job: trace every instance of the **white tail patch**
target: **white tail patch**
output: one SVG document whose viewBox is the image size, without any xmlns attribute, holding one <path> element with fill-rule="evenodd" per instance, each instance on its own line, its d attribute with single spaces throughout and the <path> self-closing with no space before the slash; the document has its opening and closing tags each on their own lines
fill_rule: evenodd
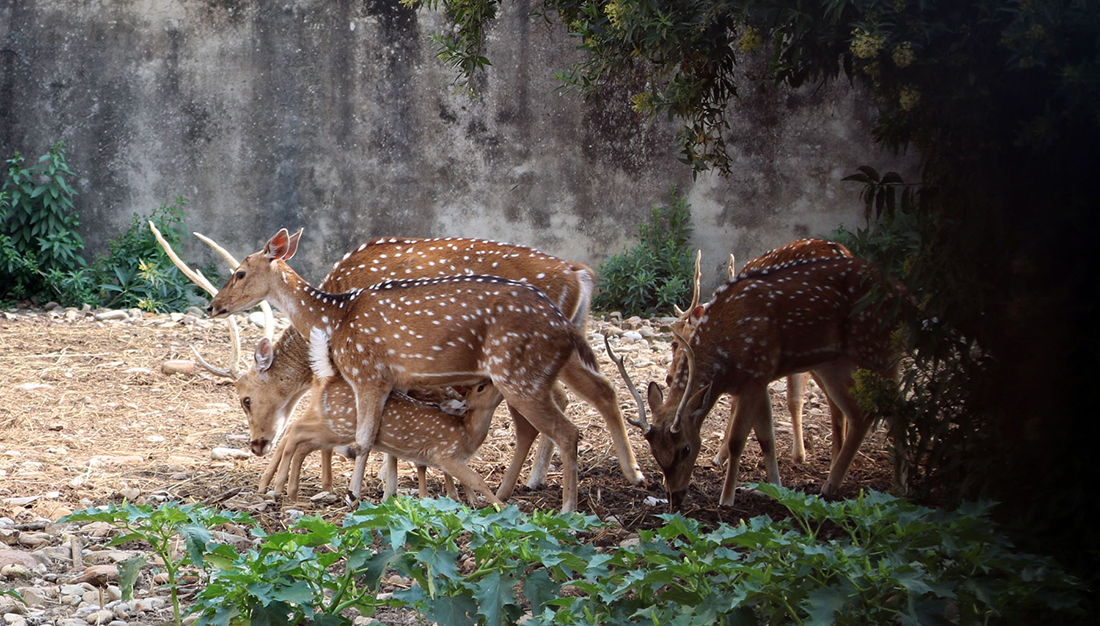
<svg viewBox="0 0 1100 626">
<path fill-rule="evenodd" d="M 329 342 L 330 336 L 325 331 L 318 327 L 314 327 L 310 333 L 310 347 L 309 352 L 310 366 L 315 375 L 319 378 L 323 379 L 336 377 L 337 375 L 332 365 L 329 348 Z"/>
</svg>

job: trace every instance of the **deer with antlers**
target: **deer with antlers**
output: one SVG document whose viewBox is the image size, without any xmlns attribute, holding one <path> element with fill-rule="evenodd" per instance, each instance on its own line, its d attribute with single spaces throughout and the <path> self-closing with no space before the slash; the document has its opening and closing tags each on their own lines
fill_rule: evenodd
<svg viewBox="0 0 1100 626">
<path fill-rule="evenodd" d="M 429 401 L 397 392 L 387 401 L 374 448 L 394 457 L 414 462 L 420 471 L 420 496 L 427 497 L 422 468 L 428 464 L 445 472 L 449 494 L 457 500 L 457 493 L 449 477 L 454 476 L 468 487 L 477 490 L 492 504 L 503 504 L 479 476 L 467 464 L 487 436 L 494 410 L 504 397 L 486 380 L 460 390 L 462 401 L 438 393 Z M 273 488 L 277 494 L 286 486 L 288 498 L 293 501 L 297 499 L 300 470 L 305 457 L 314 450 L 354 444 L 356 427 L 354 394 L 352 388 L 333 368 L 330 361 L 328 337 L 317 328 L 311 338 L 311 363 L 315 375 L 309 405 L 305 413 L 292 423 L 280 441 L 273 458 L 261 479 L 260 490 L 266 489 L 274 477 Z M 396 490 L 396 473 L 391 469 L 387 477 L 387 496 Z M 331 482 L 331 475 L 323 478 Z"/>
<path fill-rule="evenodd" d="M 335 264 L 320 286 L 323 291 L 338 292 L 365 287 L 388 279 L 432 277 L 459 274 L 491 274 L 533 284 L 549 296 L 579 329 L 584 329 L 595 280 L 595 273 L 585 265 L 560 259 L 527 247 L 479 239 L 453 238 L 415 239 L 417 238 L 378 238 L 363 244 Z M 196 353 L 200 363 L 210 371 L 233 380 L 250 426 L 253 453 L 264 455 L 280 437 L 296 404 L 310 387 L 312 376 L 309 365 L 307 341 L 291 327 L 275 342 L 260 340 L 255 351 L 255 365 L 242 374 L 236 367 L 239 350 L 238 341 L 233 341 L 234 353 L 230 368 L 223 369 L 212 366 Z M 506 499 L 510 496 L 532 443 L 539 432 L 513 408 L 508 408 L 516 428 L 517 447 L 497 493 L 498 498 Z M 526 485 L 533 488 L 544 482 L 553 444 L 543 437 Z M 183 272 L 200 284 L 204 279 L 182 263 L 163 239 L 157 238 Z M 331 488 L 330 458 L 332 449 L 322 447 L 322 467 L 325 489 Z M 194 235 L 207 243 L 235 269 L 239 264 L 227 251 L 198 233 Z M 564 411 L 567 400 L 564 390 L 557 383 L 554 387 L 554 403 Z"/>
<path fill-rule="evenodd" d="M 663 475 L 672 508 L 678 508 L 683 501 L 700 448 L 702 421 L 724 392 L 738 398 L 731 408 L 727 444 L 729 459 L 720 502 L 725 506 L 733 503 L 740 459 L 749 431 L 755 430 L 762 449 L 769 482 L 780 483 L 774 447 L 774 431 L 767 389 L 768 382 L 795 372 L 814 371 L 825 392 L 846 418 L 846 435 L 821 492 L 831 496 L 839 488 L 872 421 L 859 408 L 851 391 L 853 373 L 860 367 L 896 380 L 897 360 L 890 336 L 893 325 L 875 313 L 892 307 L 860 307 L 856 304 L 877 284 L 883 284 L 881 273 L 872 263 L 852 257 L 798 259 L 743 273 L 717 291 L 711 301 L 692 310 L 693 330 L 690 338 L 676 337 L 684 356 L 671 365 L 667 398 L 655 383 L 650 383 L 646 397 L 654 418 L 651 424 L 646 416 L 645 405 L 618 358 L 614 357 L 638 405 L 639 419 L 630 421 L 642 429 Z M 888 300 L 901 297 L 898 287 L 888 285 Z"/>
<path fill-rule="evenodd" d="M 791 262 L 812 259 L 841 258 L 851 258 L 852 254 L 844 245 L 819 238 L 804 238 L 768 251 L 746 263 L 741 273 L 765 271 L 769 268 L 782 266 Z M 797 463 L 805 462 L 805 449 L 802 424 L 805 391 L 808 377 L 813 376 L 813 372 L 797 372 L 786 376 L 787 388 L 787 404 L 792 424 L 792 460 Z M 672 325 L 672 331 L 686 339 L 690 339 L 702 310 L 699 306 L 701 270 L 701 252 L 698 252 L 696 261 L 692 302 L 686 310 L 674 309 L 678 319 Z M 843 414 L 826 394 L 832 425 L 832 457 L 836 457 L 843 442 L 845 425 Z M 672 343 L 672 361 L 665 384 L 671 386 L 671 375 L 684 355 L 675 339 Z M 728 432 L 713 461 L 715 465 L 722 466 L 728 459 L 728 447 L 724 444 L 729 438 Z M 731 253 L 727 269 L 728 281 L 733 281 L 737 275 L 734 255 Z M 819 381 L 817 386 L 824 388 Z"/>
<path fill-rule="evenodd" d="M 215 318 L 246 309 L 267 298 L 287 314 L 302 334 L 318 328 L 331 338 L 333 364 L 355 391 L 358 453 L 352 487 L 357 489 L 365 467 L 365 453 L 373 446 L 385 402 L 393 389 L 465 384 L 488 377 L 508 402 L 533 425 L 557 444 L 562 455 L 563 512 L 575 509 L 577 482 L 576 463 L 578 432 L 552 400 L 554 383 L 559 377 L 574 392 L 597 407 L 612 433 L 622 470 L 635 485 L 644 481 L 629 444 L 612 385 L 598 371 L 594 355 L 581 333 L 542 292 L 528 284 L 492 276 L 471 275 L 415 280 L 396 280 L 338 294 L 327 293 L 310 286 L 286 264 L 296 251 L 300 231 L 292 236 L 283 228 L 258 252 L 246 257 L 210 304 L 208 311 Z"/>
</svg>

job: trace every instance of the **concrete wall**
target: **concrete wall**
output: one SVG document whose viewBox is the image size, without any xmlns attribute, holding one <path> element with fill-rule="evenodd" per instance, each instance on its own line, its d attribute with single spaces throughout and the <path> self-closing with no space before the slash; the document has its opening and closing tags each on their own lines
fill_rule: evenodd
<svg viewBox="0 0 1100 626">
<path fill-rule="evenodd" d="M 735 105 L 734 175 L 693 177 L 676 159 L 675 127 L 663 121 L 650 125 L 630 111 L 628 90 L 609 94 L 602 103 L 584 103 L 577 93 L 559 93 L 552 74 L 576 57 L 561 29 L 526 19 L 531 0 L 508 3 L 490 33 L 487 53 L 494 65 L 479 79 L 480 101 L 455 92 L 453 73 L 435 58 L 428 36 L 443 25 L 438 13 L 414 13 L 392 0 L 0 0 L 0 155 L 37 157 L 57 140 L 65 140 L 80 196 L 76 200 L 90 257 L 102 253 L 135 212 L 146 213 L 181 194 L 189 200 L 187 228 L 212 236 L 240 256 L 255 250 L 280 227 L 306 227 L 296 264 L 305 277 L 318 281 L 333 261 L 362 240 L 379 235 L 487 237 L 529 245 L 595 266 L 628 244 L 653 205 L 667 202 L 673 182 L 692 202 L 696 245 L 703 248 L 708 282 L 714 284 L 730 251 L 743 260 L 799 236 L 827 233 L 839 223 L 861 224 L 857 187 L 839 180 L 860 165 L 897 166 L 898 161 L 876 151 L 868 137 L 873 110 L 843 83 L 791 94 L 777 89 Z M 185 256 L 210 262 L 213 258 L 195 242 L 184 249 Z"/>
</svg>

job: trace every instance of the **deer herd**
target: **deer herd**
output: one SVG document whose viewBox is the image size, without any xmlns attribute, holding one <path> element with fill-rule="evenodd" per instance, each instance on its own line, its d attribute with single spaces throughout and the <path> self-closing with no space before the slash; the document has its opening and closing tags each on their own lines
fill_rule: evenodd
<svg viewBox="0 0 1100 626">
<path fill-rule="evenodd" d="M 535 439 L 543 434 L 527 485 L 533 487 L 544 482 L 555 445 L 561 457 L 562 512 L 578 507 L 578 428 L 566 417 L 567 389 L 600 412 L 626 480 L 635 486 L 647 483 L 628 440 L 627 421 L 640 429 L 663 476 L 672 509 L 682 506 L 700 450 L 702 423 L 723 393 L 732 397 L 726 437 L 714 462 L 727 464 L 720 504 L 732 505 L 741 457 L 750 430 L 755 431 L 770 482 L 780 483 L 768 383 L 787 376 L 796 463 L 805 459 L 800 416 L 806 376 L 811 375 L 826 394 L 832 418 L 832 463 L 821 493 L 835 495 L 872 423 L 852 396 L 853 374 L 859 367 L 896 380 L 898 358 L 890 337 L 896 323 L 884 313 L 892 308 L 863 303 L 872 290 L 886 291 L 885 300 L 902 299 L 902 288 L 884 280 L 879 270 L 840 245 L 815 238 L 796 241 L 752 260 L 737 273 L 731 255 L 728 282 L 700 305 L 700 258 L 696 258 L 695 291 L 690 307 L 675 311 L 671 360 L 664 385 L 649 382 L 645 402 L 605 337 L 605 346 L 637 404 L 637 418 L 624 419 L 614 387 L 598 369 L 596 355 L 584 336 L 596 278 L 592 269 L 521 246 L 467 238 L 384 238 L 365 243 L 336 263 L 317 288 L 309 284 L 289 266 L 302 234 L 280 230 L 259 250 L 240 262 L 203 236 L 235 269 L 220 291 L 184 264 L 153 227 L 154 233 L 179 268 L 214 295 L 207 311 L 212 318 L 228 317 L 268 301 L 286 315 L 292 326 L 273 342 L 272 324 L 255 349 L 254 365 L 241 374 L 235 325 L 233 365 L 220 370 L 195 353 L 209 371 L 233 379 L 250 431 L 252 453 L 273 456 L 258 485 L 297 500 L 301 463 L 312 451 L 322 451 L 322 487 L 332 490 L 331 458 L 334 450 L 356 459 L 350 491 L 360 497 L 368 453 L 375 449 L 388 454 L 383 467 L 387 496 L 396 490 L 396 458 L 417 464 L 421 496 L 426 494 L 424 468 L 430 465 L 446 473 L 448 493 L 457 498 L 451 476 L 493 505 L 509 499 Z M 506 401 L 516 436 L 514 456 L 495 493 L 467 463 L 486 439 L 495 408 Z M 291 413 L 308 390 L 310 397 L 303 415 L 291 422 Z"/>
</svg>

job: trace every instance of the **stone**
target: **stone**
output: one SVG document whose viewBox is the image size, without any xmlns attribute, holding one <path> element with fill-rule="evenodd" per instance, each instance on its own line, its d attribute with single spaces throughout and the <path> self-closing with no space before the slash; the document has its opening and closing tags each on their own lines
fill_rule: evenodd
<svg viewBox="0 0 1100 626">
<path fill-rule="evenodd" d="M 9 550 L 0 550 L 0 568 L 10 565 L 21 565 L 26 568 L 31 569 L 37 565 L 37 561 L 30 555 L 23 551 Z"/>
<path fill-rule="evenodd" d="M 105 609 L 101 609 L 89 614 L 85 619 L 88 624 L 99 625 L 105 625 L 110 623 L 115 617 L 112 611 Z"/>
<path fill-rule="evenodd" d="M 31 580 L 34 575 L 30 568 L 18 563 L 13 563 L 0 568 L 0 578 L 10 580 Z"/>
<path fill-rule="evenodd" d="M 102 312 L 93 315 L 96 321 L 101 321 L 124 320 L 130 317 L 126 310 L 107 310 Z"/>
<path fill-rule="evenodd" d="M 251 454 L 249 451 L 235 448 L 216 447 L 211 452 L 212 459 L 217 460 L 244 459 L 250 458 Z"/>
<path fill-rule="evenodd" d="M 168 375 L 182 374 L 189 375 L 195 374 L 197 370 L 195 362 L 190 360 L 169 360 L 162 363 L 161 368 L 161 373 Z"/>
</svg>

